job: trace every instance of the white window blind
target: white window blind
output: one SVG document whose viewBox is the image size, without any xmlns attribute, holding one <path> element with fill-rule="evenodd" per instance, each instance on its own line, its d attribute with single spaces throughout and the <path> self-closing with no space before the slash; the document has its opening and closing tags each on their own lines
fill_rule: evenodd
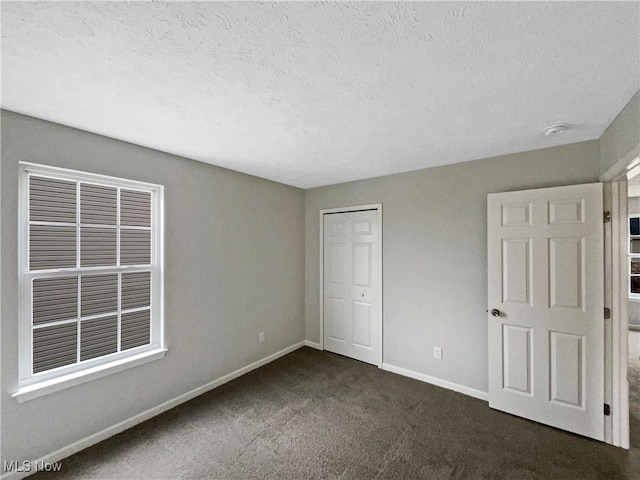
<svg viewBox="0 0 640 480">
<path fill-rule="evenodd" d="M 27 164 L 21 167 L 22 238 L 21 273 L 23 299 L 21 349 L 21 384 L 28 384 L 162 346 L 162 271 L 161 236 L 162 187 L 155 185 Z"/>
</svg>

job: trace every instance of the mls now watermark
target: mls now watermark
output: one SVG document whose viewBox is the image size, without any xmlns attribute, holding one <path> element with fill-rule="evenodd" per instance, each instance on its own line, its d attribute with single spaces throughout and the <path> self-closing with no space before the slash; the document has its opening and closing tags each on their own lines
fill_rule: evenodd
<svg viewBox="0 0 640 480">
<path fill-rule="evenodd" d="M 19 461 L 15 460 L 9 461 L 4 460 L 3 463 L 3 471 L 6 472 L 59 472 L 62 468 L 62 462 L 27 461 Z"/>
</svg>

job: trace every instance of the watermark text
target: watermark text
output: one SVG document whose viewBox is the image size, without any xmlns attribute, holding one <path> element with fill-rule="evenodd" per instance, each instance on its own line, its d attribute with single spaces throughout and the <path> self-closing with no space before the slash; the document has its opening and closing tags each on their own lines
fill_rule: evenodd
<svg viewBox="0 0 640 480">
<path fill-rule="evenodd" d="M 5 460 L 3 463 L 3 472 L 29 472 L 33 473 L 38 472 L 59 472 L 62 468 L 62 462 L 27 461 L 29 460 L 22 461 L 14 460 Z"/>
</svg>

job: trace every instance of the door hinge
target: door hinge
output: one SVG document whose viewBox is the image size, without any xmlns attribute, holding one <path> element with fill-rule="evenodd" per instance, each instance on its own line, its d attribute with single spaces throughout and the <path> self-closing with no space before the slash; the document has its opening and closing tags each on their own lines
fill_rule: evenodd
<svg viewBox="0 0 640 480">
<path fill-rule="evenodd" d="M 603 219 L 604 223 L 606 223 L 610 222 L 611 218 L 611 212 L 609 211 L 604 211 Z"/>
<path fill-rule="evenodd" d="M 604 310 L 604 319 L 610 319 L 611 317 L 611 312 L 610 308 L 605 307 Z"/>
<path fill-rule="evenodd" d="M 610 410 L 610 405 L 605 403 L 604 406 L 604 415 L 606 416 L 610 416 L 610 414 L 611 408 Z"/>
</svg>

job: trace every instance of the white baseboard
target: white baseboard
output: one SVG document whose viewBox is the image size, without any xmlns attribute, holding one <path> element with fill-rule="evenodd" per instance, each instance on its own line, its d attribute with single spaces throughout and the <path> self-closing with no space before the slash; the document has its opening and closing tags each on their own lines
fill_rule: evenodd
<svg viewBox="0 0 640 480">
<path fill-rule="evenodd" d="M 117 434 L 149 419 L 224 384 L 249 372 L 273 361 L 306 345 L 306 341 L 302 341 L 237 370 L 206 384 L 123 421 L 118 423 L 44 456 L 36 460 L 31 461 L 31 465 L 51 463 L 57 462 L 69 456 Z M 29 472 L 8 472 L 0 476 L 0 480 L 17 480 L 36 473 L 34 470 Z"/>
<path fill-rule="evenodd" d="M 308 340 L 304 340 L 304 345 L 318 350 L 322 350 L 319 343 L 313 342 Z"/>
<path fill-rule="evenodd" d="M 485 401 L 488 401 L 488 393 L 462 385 L 407 369 L 384 363 L 383 363 L 382 368 L 383 370 L 398 374 L 451 390 Z"/>
</svg>

